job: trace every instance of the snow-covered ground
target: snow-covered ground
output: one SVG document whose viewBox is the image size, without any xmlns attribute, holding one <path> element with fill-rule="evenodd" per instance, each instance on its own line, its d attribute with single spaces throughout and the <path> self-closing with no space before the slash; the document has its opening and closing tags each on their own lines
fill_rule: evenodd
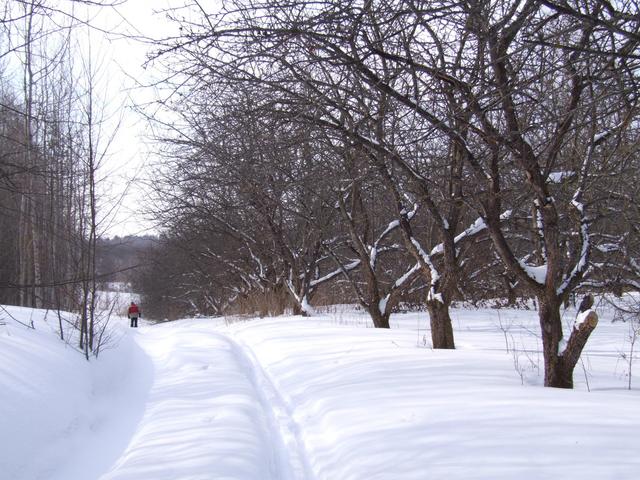
<svg viewBox="0 0 640 480">
<path fill-rule="evenodd" d="M 432 350 L 424 312 L 393 315 L 391 331 L 373 329 L 364 314 L 342 309 L 311 318 L 285 317 L 259 320 L 193 319 L 129 329 L 125 318 L 113 318 L 109 325 L 110 342 L 97 359 L 87 363 L 74 347 L 56 337 L 57 314 L 6 306 L 0 313 L 0 479 L 5 480 L 75 480 L 280 479 L 284 480 L 459 479 L 640 479 L 640 461 L 636 443 L 640 430 L 640 377 L 629 391 L 629 324 L 612 321 L 605 311 L 575 374 L 576 390 L 570 391 L 543 388 L 536 315 L 534 311 L 457 309 L 453 313 L 457 348 L 454 352 Z"/>
</svg>

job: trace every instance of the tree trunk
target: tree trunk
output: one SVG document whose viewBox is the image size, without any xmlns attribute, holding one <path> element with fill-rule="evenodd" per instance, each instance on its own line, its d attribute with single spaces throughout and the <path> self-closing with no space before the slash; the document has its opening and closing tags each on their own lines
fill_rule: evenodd
<svg viewBox="0 0 640 480">
<path fill-rule="evenodd" d="M 304 305 L 308 298 L 309 292 L 308 285 L 306 289 L 305 286 L 306 286 L 302 281 L 297 285 L 288 282 L 286 289 L 288 296 L 291 301 L 292 309 L 292 314 L 296 316 L 309 316 L 309 312 L 305 310 Z"/>
<path fill-rule="evenodd" d="M 564 362 L 562 357 L 556 356 L 555 361 L 547 367 L 548 361 L 545 355 L 545 386 L 548 387 L 571 389 L 573 388 L 573 367 L 570 367 Z"/>
<path fill-rule="evenodd" d="M 20 306 L 29 306 L 27 300 L 27 284 L 29 280 L 28 275 L 29 230 L 28 227 L 28 210 L 27 194 L 23 192 L 21 196 L 20 206 L 18 220 L 19 224 L 18 229 L 18 263 L 19 303 Z"/>
<path fill-rule="evenodd" d="M 577 321 L 574 325 L 565 349 L 561 356 L 559 364 L 559 370 L 557 374 L 559 386 L 563 388 L 573 388 L 573 372 L 583 350 L 591 334 L 596 327 L 598 322 L 598 316 L 595 311 L 590 309 L 580 313 Z"/>
<path fill-rule="evenodd" d="M 310 312 L 309 312 L 303 308 L 302 304 L 294 300 L 293 305 L 293 315 L 299 316 L 308 317 L 310 316 Z"/>
<path fill-rule="evenodd" d="M 390 327 L 389 319 L 389 315 L 382 314 L 379 309 L 377 303 L 375 305 L 368 309 L 369 313 L 371 317 L 375 328 L 384 328 L 389 329 Z"/>
<path fill-rule="evenodd" d="M 32 305 L 36 308 L 42 308 L 43 304 L 43 289 L 42 284 L 41 259 L 39 233 L 37 223 L 36 209 L 32 207 L 31 212 L 33 217 L 31 220 L 31 229 L 33 265 L 33 280 L 34 284 L 33 291 L 33 298 Z"/>
<path fill-rule="evenodd" d="M 562 324 L 560 312 L 560 300 L 556 298 L 549 300 L 548 298 L 538 297 L 539 305 L 539 318 L 542 335 L 543 345 L 544 366 L 545 370 L 544 385 L 548 387 L 565 388 L 573 389 L 573 366 L 567 365 L 559 354 L 559 345 L 562 338 Z"/>
<path fill-rule="evenodd" d="M 514 306 L 517 301 L 517 295 L 515 290 L 512 285 L 515 283 L 515 279 L 511 275 L 504 273 L 503 278 L 507 294 L 508 306 Z"/>
<path fill-rule="evenodd" d="M 427 301 L 427 308 L 429 313 L 431 330 L 432 344 L 434 349 L 455 349 L 454 338 L 451 319 L 449 314 L 449 310 L 448 306 L 437 300 Z"/>
</svg>

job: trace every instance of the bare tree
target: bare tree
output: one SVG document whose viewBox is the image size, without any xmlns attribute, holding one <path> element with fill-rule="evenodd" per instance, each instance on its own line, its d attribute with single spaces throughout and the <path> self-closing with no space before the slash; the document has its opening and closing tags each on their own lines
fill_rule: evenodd
<svg viewBox="0 0 640 480">
<path fill-rule="evenodd" d="M 336 210 L 329 203 L 327 196 L 331 172 L 323 166 L 322 152 L 312 130 L 284 122 L 262 108 L 269 98 L 248 89 L 228 93 L 208 85 L 206 92 L 200 92 L 191 99 L 182 98 L 175 108 L 183 122 L 180 129 L 169 128 L 162 140 L 169 146 L 165 157 L 171 166 L 160 174 L 156 185 L 159 201 L 158 215 L 164 218 L 167 229 L 176 240 L 182 236 L 181 230 L 191 231 L 195 224 L 214 242 L 205 248 L 199 242 L 193 244 L 212 267 L 227 273 L 228 285 L 216 289 L 227 289 L 229 299 L 269 294 L 288 297 L 295 314 L 310 314 L 312 297 L 319 286 L 335 276 L 327 276 L 327 263 L 322 247 Z"/>
<path fill-rule="evenodd" d="M 537 298 L 545 362 L 545 385 L 571 388 L 573 370 L 596 322 L 577 322 L 565 343 L 559 307 L 581 284 L 594 265 L 591 254 L 600 229 L 606 224 L 597 208 L 603 182 L 617 179 L 631 150 L 637 118 L 637 19 L 628 8 L 603 2 L 475 1 L 331 3 L 289 2 L 285 7 L 275 2 L 229 1 L 220 12 L 206 12 L 198 1 L 192 4 L 195 20 L 182 24 L 182 36 L 168 40 L 159 57 L 178 61 L 170 72 L 189 86 L 214 81 L 230 85 L 249 85 L 270 93 L 273 111 L 292 122 L 302 120 L 366 151 L 368 161 L 379 168 L 392 192 L 408 251 L 412 253 L 429 283 L 431 314 L 446 326 L 448 303 L 456 292 L 464 257 L 463 243 L 479 234 L 490 236 L 494 249 L 515 284 Z M 429 213 L 429 222 L 437 233 L 418 240 L 406 218 L 407 206 L 414 202 Z M 343 207 L 344 218 L 353 213 Z"/>
<path fill-rule="evenodd" d="M 98 181 L 96 173 L 106 147 L 97 144 L 110 141 L 102 130 L 104 118 L 99 119 L 95 109 L 96 95 L 94 77 L 88 81 L 93 87 L 82 91 L 82 74 L 74 60 L 80 50 L 73 47 L 77 24 L 88 24 L 75 9 L 76 5 L 101 6 L 100 2 L 70 1 L 55 5 L 44 0 L 7 3 L 2 19 L 2 57 L 17 59 L 21 66 L 22 92 L 10 94 L 12 87 L 7 83 L 2 95 L 3 127 L 0 188 L 7 197 L 10 208 L 4 208 L 0 213 L 3 224 L 14 224 L 14 228 L 3 230 L 2 243 L 17 260 L 13 262 L 1 284 L 3 299 L 29 306 L 62 309 L 77 308 L 80 287 L 92 284 L 95 295 L 95 260 L 90 252 L 81 260 L 74 256 L 79 252 L 94 251 L 98 230 L 97 196 L 95 188 Z M 93 345 L 91 321 L 83 329 L 83 340 L 89 336 L 88 345 Z M 85 303 L 92 319 L 95 305 L 90 301 Z M 65 337 L 63 321 L 60 315 L 60 336 Z M 92 68 L 84 68 L 85 79 L 92 76 L 88 73 Z"/>
</svg>

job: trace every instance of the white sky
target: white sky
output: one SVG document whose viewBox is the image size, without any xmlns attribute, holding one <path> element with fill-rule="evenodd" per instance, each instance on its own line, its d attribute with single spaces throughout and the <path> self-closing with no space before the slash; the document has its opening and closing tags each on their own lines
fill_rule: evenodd
<svg viewBox="0 0 640 480">
<path fill-rule="evenodd" d="M 93 10 L 95 14 L 91 21 L 92 25 L 112 34 L 93 30 L 92 35 L 100 45 L 101 51 L 97 54 L 105 57 L 104 69 L 108 76 L 107 87 L 110 108 L 114 108 L 122 113 L 122 122 L 116 134 L 103 170 L 106 199 L 103 212 L 107 212 L 122 199 L 120 206 L 113 211 L 112 219 L 105 226 L 107 236 L 154 233 L 153 223 L 145 217 L 144 208 L 151 164 L 156 160 L 153 154 L 154 146 L 147 143 L 145 137 L 147 121 L 133 111 L 135 106 L 151 99 L 154 92 L 140 87 L 150 81 L 151 74 L 142 67 L 150 46 L 142 42 L 125 36 L 132 35 L 160 38 L 170 34 L 172 28 L 159 11 L 179 2 L 175 0 L 129 0 L 115 9 L 103 8 L 99 11 Z"/>
<path fill-rule="evenodd" d="M 153 155 L 158 146 L 146 142 L 147 121 L 135 111 L 135 107 L 151 101 L 155 93 L 153 89 L 142 87 L 159 78 L 151 69 L 142 68 L 148 53 L 154 46 L 149 39 L 164 38 L 178 33 L 178 28 L 167 21 L 165 9 L 184 6 L 185 0 L 127 0 L 115 7 L 82 6 L 67 0 L 52 0 L 47 4 L 69 12 L 73 7 L 73 16 L 87 21 L 91 29 L 78 24 L 75 31 L 80 55 L 73 61 L 83 65 L 90 56 L 92 64 L 91 69 L 96 72 L 95 87 L 97 104 L 104 103 L 103 117 L 108 119 L 104 127 L 101 141 L 103 150 L 110 137 L 113 138 L 102 162 L 101 179 L 98 187 L 101 198 L 100 211 L 106 218 L 100 226 L 100 234 L 108 237 L 155 233 L 159 230 L 145 214 L 145 202 L 149 196 L 146 191 L 150 178 L 151 165 L 159 160 Z M 14 81 L 21 82 L 20 64 L 17 56 L 2 58 L 13 73 Z M 219 4 L 218 0 L 212 0 L 211 5 Z M 64 24 L 68 18 L 60 17 Z M 84 88 L 79 81 L 78 89 Z M 20 48 L 15 55 L 21 55 Z"/>
</svg>

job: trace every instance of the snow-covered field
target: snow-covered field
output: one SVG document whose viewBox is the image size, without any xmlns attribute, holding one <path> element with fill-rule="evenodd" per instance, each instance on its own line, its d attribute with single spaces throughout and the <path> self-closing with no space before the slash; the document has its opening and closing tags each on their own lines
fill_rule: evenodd
<svg viewBox="0 0 640 480">
<path fill-rule="evenodd" d="M 125 318 L 112 318 L 109 327 L 110 343 L 97 359 L 87 362 L 75 348 L 56 337 L 57 315 L 10 306 L 0 311 L 0 480 L 75 480 L 280 479 L 284 480 L 459 479 L 639 479 L 640 471 L 637 441 L 640 434 L 640 361 L 636 359 L 639 379 L 629 391 L 629 324 L 612 321 L 606 310 L 575 373 L 576 390 L 570 391 L 543 388 L 536 315 L 534 311 L 457 309 L 453 312 L 457 350 L 433 351 L 424 312 L 393 315 L 389 331 L 372 329 L 364 314 L 340 309 L 311 319 L 286 317 L 259 320 L 193 319 L 129 329 Z"/>
</svg>

